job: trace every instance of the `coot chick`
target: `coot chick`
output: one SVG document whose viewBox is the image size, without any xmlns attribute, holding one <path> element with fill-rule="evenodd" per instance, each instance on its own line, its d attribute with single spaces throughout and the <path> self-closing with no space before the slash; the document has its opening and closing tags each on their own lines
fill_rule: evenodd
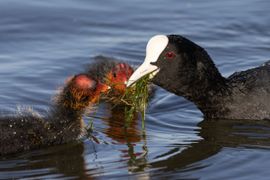
<svg viewBox="0 0 270 180">
<path fill-rule="evenodd" d="M 125 93 L 126 89 L 126 84 L 129 78 L 132 74 L 134 71 L 132 67 L 127 63 L 124 62 L 110 57 L 110 58 L 103 56 L 98 56 L 94 58 L 94 63 L 91 63 L 86 72 L 88 74 L 92 77 L 99 80 L 101 83 L 105 84 L 111 89 L 107 92 L 106 96 L 109 97 L 114 97 L 121 96 Z"/>
<path fill-rule="evenodd" d="M 57 97 L 53 106 L 49 109 L 48 114 L 44 118 L 34 113 L 24 113 L 26 114 L 10 117 L 0 117 L 0 155 L 10 154 L 52 145 L 61 144 L 76 140 L 82 133 L 83 125 L 82 116 L 86 109 L 98 100 L 100 93 L 106 91 L 106 87 L 101 83 L 96 81 L 87 74 L 79 74 L 70 79 L 59 95 Z"/>
<path fill-rule="evenodd" d="M 267 63 L 262 66 L 233 74 L 225 79 L 219 72 L 208 53 L 201 47 L 188 39 L 179 35 L 158 35 L 151 38 L 147 44 L 145 61 L 134 73 L 129 80 L 127 86 L 129 86 L 146 74 L 152 72 L 152 82 L 177 95 L 182 96 L 196 104 L 199 109 L 203 112 L 205 118 L 212 119 L 218 118 L 229 119 L 252 119 L 256 120 L 265 119 L 270 119 L 270 64 Z"/>
<path fill-rule="evenodd" d="M 94 62 L 90 64 L 86 72 L 88 74 L 92 77 L 96 78 L 97 79 L 102 83 L 106 85 L 107 85 L 109 90 L 101 96 L 101 99 L 104 100 L 109 103 L 114 105 L 121 106 L 123 105 L 126 106 L 130 100 L 126 93 L 128 93 L 126 84 L 131 75 L 133 74 L 134 70 L 129 64 L 123 61 L 115 59 L 116 58 L 101 56 L 97 56 L 94 58 Z M 151 100 L 154 96 L 156 88 L 155 88 L 153 84 L 149 84 L 148 89 L 148 100 Z M 132 92 L 132 89 L 128 89 L 131 90 Z"/>
</svg>

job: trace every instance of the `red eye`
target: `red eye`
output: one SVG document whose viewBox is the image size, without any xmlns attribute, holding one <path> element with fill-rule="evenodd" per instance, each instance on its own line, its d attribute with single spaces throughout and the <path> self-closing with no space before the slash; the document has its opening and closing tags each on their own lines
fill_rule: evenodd
<svg viewBox="0 0 270 180">
<path fill-rule="evenodd" d="M 165 55 L 167 59 L 173 59 L 175 56 L 174 52 L 170 51 L 169 53 L 168 51 Z"/>
</svg>

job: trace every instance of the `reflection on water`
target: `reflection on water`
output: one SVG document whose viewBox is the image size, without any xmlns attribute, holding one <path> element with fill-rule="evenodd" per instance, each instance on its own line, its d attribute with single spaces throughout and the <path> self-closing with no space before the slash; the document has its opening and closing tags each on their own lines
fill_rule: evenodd
<svg viewBox="0 0 270 180">
<path fill-rule="evenodd" d="M 17 156 L 11 157 L 4 159 L 0 161 L 0 179 L 15 179 L 24 177 L 39 178 L 41 177 L 46 178 L 77 177 L 84 179 L 88 179 L 90 176 L 86 174 L 85 163 L 83 155 L 84 147 L 83 143 L 75 143 L 73 144 L 63 145 L 57 146 L 43 150 L 26 153 Z"/>
<path fill-rule="evenodd" d="M 170 152 L 163 155 L 166 156 L 169 154 L 174 154 L 163 161 L 159 161 L 151 163 L 151 167 L 156 168 L 161 168 L 163 173 L 168 171 L 172 172 L 176 170 L 187 171 L 191 171 L 206 167 L 202 162 L 198 167 L 198 162 L 208 159 L 222 151 L 225 148 L 239 148 L 243 147 L 248 149 L 251 148 L 261 148 L 270 149 L 270 121 L 242 120 L 208 120 L 206 119 L 197 125 L 200 127 L 198 134 L 203 138 L 199 141 L 191 144 L 187 146 L 185 150 L 179 152 L 177 146 Z M 234 166 L 229 162 L 225 162 L 224 166 Z M 252 169 L 252 161 L 250 169 Z M 219 173 L 222 174 L 222 171 Z"/>
<path fill-rule="evenodd" d="M 223 75 L 227 76 L 235 72 L 262 64 L 269 59 L 270 31 L 269 0 L 254 0 L 200 1 L 190 0 L 186 1 L 172 0 L 167 1 L 155 0 L 145 1 L 141 0 L 127 1 L 117 0 L 113 1 L 61 0 L 57 1 L 49 0 L 1 0 L 0 8 L 0 114 L 5 115 L 13 113 L 17 106 L 29 106 L 41 114 L 46 113 L 52 97 L 58 88 L 68 76 L 84 71 L 86 66 L 92 62 L 94 56 L 98 55 L 119 58 L 135 65 L 141 64 L 145 54 L 145 47 L 149 38 L 156 34 L 179 34 L 187 37 L 205 48 L 211 56 Z M 101 118 L 94 118 L 94 134 L 96 141 L 86 137 L 81 143 L 47 148 L 8 157 L 0 158 L 0 179 L 23 178 L 46 179 L 80 177 L 80 179 L 129 178 L 149 178 L 206 179 L 266 179 L 270 176 L 269 125 L 267 121 L 215 121 L 203 120 L 202 115 L 192 103 L 158 88 L 155 96 L 149 106 L 145 123 L 146 129 L 142 132 L 140 119 L 135 118 L 128 127 L 123 126 L 124 120 L 122 112 L 117 109 L 111 111 L 109 107 L 102 107 L 96 116 Z"/>
<path fill-rule="evenodd" d="M 191 173 L 209 166 L 209 164 L 204 164 L 205 160 L 210 159 L 227 148 L 265 149 L 270 149 L 270 121 L 224 120 L 204 120 L 198 124 L 198 134 L 202 139 L 190 144 L 171 144 L 171 150 L 164 153 L 148 154 L 149 152 L 147 141 L 147 133 L 143 132 L 138 125 L 138 119 L 134 118 L 128 127 L 126 127 L 125 116 L 121 108 L 114 108 L 111 112 L 111 116 L 107 119 L 102 119 L 108 126 L 104 129 L 104 133 L 113 140 L 113 144 L 122 144 L 121 148 L 117 149 L 123 162 L 127 168 L 129 172 L 143 174 L 148 176 L 147 173 L 166 178 L 177 178 L 175 177 L 189 178 L 193 177 Z M 53 178 L 74 177 L 82 179 L 91 179 L 97 175 L 96 173 L 100 171 L 100 167 L 110 171 L 111 167 L 106 167 L 106 163 L 117 163 L 113 162 L 99 161 L 97 148 L 100 142 L 97 143 L 91 142 L 91 146 L 81 142 L 53 147 L 46 149 L 3 158 L 0 162 L 0 179 L 24 177 L 39 178 Z M 90 154 L 94 154 L 94 160 L 86 160 L 85 153 Z M 87 168 L 89 163 L 91 164 L 99 162 L 99 166 L 94 168 Z M 224 162 L 223 166 L 233 166 L 230 161 Z M 139 150 L 136 147 L 140 142 L 142 145 Z M 252 168 L 252 161 L 249 161 L 250 167 Z M 116 168 L 122 169 L 124 167 L 121 166 Z M 89 153 L 89 147 L 93 148 Z M 115 156 L 112 151 L 111 156 Z M 87 146 L 87 152 L 84 151 Z"/>
<path fill-rule="evenodd" d="M 113 106 L 109 108 L 111 108 L 111 113 L 109 119 L 102 119 L 107 126 L 103 131 L 107 136 L 107 137 L 111 138 L 113 144 L 119 144 L 124 145 L 123 148 L 119 149 L 121 158 L 127 159 L 127 164 L 129 172 L 137 172 L 142 171 L 148 166 L 147 159 L 147 155 L 148 151 L 147 146 L 145 130 L 141 128 L 140 124 L 137 122 L 142 120 L 139 119 L 140 115 L 136 113 L 131 120 L 127 121 L 125 113 L 125 106 Z M 141 149 L 136 149 L 136 144 L 142 142 Z"/>
<path fill-rule="evenodd" d="M 113 140 L 117 142 L 117 143 L 126 144 L 126 143 L 130 144 L 138 142 L 140 142 L 142 137 L 141 130 L 138 126 L 138 116 L 135 115 L 134 119 L 133 117 L 128 123 L 125 117 L 125 107 L 123 106 L 115 106 L 117 107 L 112 107 L 111 115 L 109 119 L 105 119 L 104 121 L 108 126 L 104 133 Z"/>
</svg>

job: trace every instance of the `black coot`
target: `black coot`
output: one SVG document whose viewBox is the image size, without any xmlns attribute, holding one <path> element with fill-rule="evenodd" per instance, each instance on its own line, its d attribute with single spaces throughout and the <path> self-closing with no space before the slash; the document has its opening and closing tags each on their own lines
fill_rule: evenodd
<svg viewBox="0 0 270 180">
<path fill-rule="evenodd" d="M 203 48 L 191 41 L 179 35 L 157 35 L 150 39 L 147 45 L 145 62 L 133 73 L 128 82 L 128 87 L 146 74 L 152 72 L 152 82 L 177 95 L 182 96 L 196 104 L 198 108 L 202 111 L 206 118 L 245 119 L 270 119 L 270 62 L 266 63 L 262 66 L 233 74 L 227 78 L 222 77 L 211 58 Z"/>
</svg>

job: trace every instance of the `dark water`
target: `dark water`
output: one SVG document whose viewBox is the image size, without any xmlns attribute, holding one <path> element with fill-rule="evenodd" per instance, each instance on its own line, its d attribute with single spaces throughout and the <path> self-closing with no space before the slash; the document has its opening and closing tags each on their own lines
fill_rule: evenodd
<svg viewBox="0 0 270 180">
<path fill-rule="evenodd" d="M 254 0 L 200 1 L 188 0 L 182 1 L 172 0 L 166 1 L 156 0 L 112 1 L 60 0 L 56 1 L 50 0 L 43 1 L 39 0 L 0 0 L 0 109 L 2 115 L 14 113 L 18 106 L 31 107 L 39 113 L 44 113 L 48 108 L 52 96 L 68 76 L 82 71 L 95 55 L 111 56 L 125 60 L 132 64 L 139 65 L 143 60 L 146 44 L 149 38 L 156 34 L 169 34 L 174 33 L 184 35 L 207 49 L 223 75 L 227 76 L 233 72 L 259 65 L 270 58 L 270 17 L 269 12 L 270 2 L 266 0 Z M 111 112 L 107 105 L 101 105 L 100 111 L 96 114 L 104 119 L 94 119 L 95 130 L 94 134 L 99 143 L 86 138 L 83 142 L 48 148 L 16 155 L 0 160 L 0 179 L 20 178 L 25 179 L 72 179 L 77 178 L 84 179 L 127 178 L 138 179 L 160 178 L 191 179 L 269 179 L 270 173 L 270 123 L 262 121 L 221 121 L 214 122 L 204 120 L 198 109 L 192 103 L 158 88 L 157 94 L 150 104 L 147 114 L 145 133 L 141 128 L 141 121 L 134 121 L 130 129 L 126 130 L 122 129 L 123 119 L 120 112 Z M 90 117 L 86 117 L 84 121 L 89 121 Z"/>
</svg>

